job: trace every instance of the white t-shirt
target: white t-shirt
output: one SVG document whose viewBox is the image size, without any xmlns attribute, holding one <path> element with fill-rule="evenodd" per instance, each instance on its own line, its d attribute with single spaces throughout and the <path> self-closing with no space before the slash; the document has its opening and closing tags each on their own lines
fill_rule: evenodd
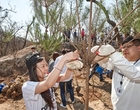
<svg viewBox="0 0 140 110">
<path fill-rule="evenodd" d="M 58 57 L 57 57 L 54 63 L 54 68 L 56 65 L 61 59 L 63 55 L 62 55 Z M 65 73 L 67 69 L 66 65 L 64 65 L 62 70 L 61 73 L 62 74 L 64 74 Z M 73 75 L 71 74 L 69 78 L 63 81 L 60 82 L 66 82 L 71 80 Z"/>
<path fill-rule="evenodd" d="M 41 94 L 35 94 L 35 90 L 36 86 L 39 82 L 28 81 L 24 83 L 22 87 L 22 92 L 26 107 L 26 110 L 49 110 L 49 107 L 46 107 L 46 109 L 44 108 L 46 104 L 46 103 L 42 97 Z M 54 108 L 53 110 L 57 110 L 57 106 L 55 98 L 54 92 L 52 92 L 51 88 L 50 91 L 52 97 Z"/>
</svg>

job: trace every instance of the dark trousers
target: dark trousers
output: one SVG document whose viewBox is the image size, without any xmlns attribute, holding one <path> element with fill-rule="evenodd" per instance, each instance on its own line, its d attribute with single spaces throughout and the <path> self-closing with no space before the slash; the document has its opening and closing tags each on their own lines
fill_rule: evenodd
<svg viewBox="0 0 140 110">
<path fill-rule="evenodd" d="M 103 81 L 103 77 L 102 74 L 99 73 L 100 82 L 102 79 Z M 89 79 L 90 81 L 91 77 L 96 73 L 94 72 L 89 75 Z"/>
<path fill-rule="evenodd" d="M 65 95 L 66 92 L 65 93 L 65 88 L 66 86 L 66 91 L 69 92 L 70 94 L 71 101 L 74 101 L 74 93 L 72 85 L 72 78 L 70 81 L 66 82 L 61 82 L 59 83 L 60 89 L 60 93 L 62 102 L 64 106 L 66 106 L 66 102 Z"/>
</svg>

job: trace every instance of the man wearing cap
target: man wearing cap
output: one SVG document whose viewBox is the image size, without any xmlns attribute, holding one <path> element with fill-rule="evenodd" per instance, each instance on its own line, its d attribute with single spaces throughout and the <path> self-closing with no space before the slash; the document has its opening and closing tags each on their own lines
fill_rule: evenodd
<svg viewBox="0 0 140 110">
<path fill-rule="evenodd" d="M 129 37 L 128 37 L 123 41 L 121 51 L 122 49 L 122 54 L 121 54 L 114 49 L 111 45 L 103 45 L 99 48 L 98 53 L 99 56 L 110 56 L 110 58 L 108 62 L 106 64 L 106 68 L 111 68 L 114 70 L 112 80 L 111 100 L 112 101 L 113 109 L 114 110 L 140 110 L 140 101 L 139 103 L 140 97 L 140 57 L 140 39 L 136 38 L 134 38 L 131 36 Z M 103 64 L 100 60 L 100 64 L 103 65 L 106 63 L 104 61 Z"/>
</svg>

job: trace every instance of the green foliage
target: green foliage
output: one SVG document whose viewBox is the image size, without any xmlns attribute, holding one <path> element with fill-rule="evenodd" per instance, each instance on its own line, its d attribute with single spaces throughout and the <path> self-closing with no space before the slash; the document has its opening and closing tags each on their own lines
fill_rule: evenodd
<svg viewBox="0 0 140 110">
<path fill-rule="evenodd" d="M 10 40 L 11 42 L 11 40 L 14 36 L 16 33 L 17 29 L 16 25 L 17 27 L 17 23 L 10 20 L 10 22 L 8 23 L 4 22 L 6 23 L 1 24 L 2 28 L 1 26 L 1 33 L 3 33 L 1 37 L 0 35 L 1 39 L 1 43 L 6 43 L 7 41 L 7 44 Z"/>
<path fill-rule="evenodd" d="M 36 0 L 31 1 L 34 3 L 32 3 L 34 10 L 35 16 L 37 20 L 41 25 L 45 26 L 46 22 L 46 17 L 45 17 L 43 8 L 41 4 L 42 3 L 40 3 Z"/>
<path fill-rule="evenodd" d="M 95 30 L 98 32 L 101 32 L 104 28 L 105 27 L 106 19 L 104 14 L 101 8 L 97 6 L 96 5 L 93 9 L 92 14 L 93 12 L 92 17 L 93 15 L 92 20 L 92 26 L 91 24 L 92 28 L 92 31 L 96 31 Z M 86 13 L 88 14 L 85 14 L 85 18 L 87 15 L 87 19 L 89 19 L 88 15 L 90 10 L 89 7 L 86 7 L 85 12 Z M 101 1 L 99 2 L 103 4 L 104 7 L 104 3 Z M 85 23 L 86 25 L 88 21 L 86 21 Z"/>
<path fill-rule="evenodd" d="M 2 37 L 1 40 L 2 38 L 2 42 L 6 43 L 7 42 L 11 41 L 11 40 L 13 37 L 12 33 L 8 32 L 4 32 L 4 35 L 0 37 Z"/>
<path fill-rule="evenodd" d="M 117 22 L 121 21 L 129 12 L 131 12 L 138 3 L 137 4 L 138 0 L 118 0 L 117 3 L 117 5 L 114 4 L 113 7 L 113 14 L 116 21 Z M 135 29 L 136 33 L 139 31 L 140 31 L 138 24 L 139 26 L 139 20 L 138 20 L 140 16 L 138 13 L 139 7 L 138 9 L 134 11 L 131 15 L 124 20 L 119 27 L 121 28 L 119 29 L 123 32 L 121 33 L 130 33 L 132 28 L 134 31 Z"/>
<path fill-rule="evenodd" d="M 4 20 L 8 17 L 8 10 L 6 9 L 2 9 L 4 8 L 0 6 L 0 24 L 2 24 Z"/>
<path fill-rule="evenodd" d="M 62 37 L 60 36 L 60 32 L 59 28 L 61 24 L 59 24 L 61 19 L 59 18 L 61 17 L 60 13 L 63 13 L 64 8 L 61 6 L 59 5 L 62 3 L 55 2 L 51 5 L 48 7 L 44 7 L 41 2 L 43 2 L 39 0 L 37 1 L 38 0 L 33 0 L 32 4 L 33 6 L 35 15 L 34 15 L 36 19 L 34 23 L 33 24 L 32 29 L 31 27 L 30 31 L 32 38 L 31 38 L 34 43 L 36 43 L 36 45 L 40 45 L 41 47 L 47 51 L 52 52 L 57 49 L 60 48 L 62 40 Z M 43 34 L 42 30 L 44 27 L 45 32 Z M 51 3 L 51 2 L 52 1 L 48 2 Z M 42 25 L 43 27 L 40 26 Z M 47 33 L 46 31 L 47 29 Z"/>
<path fill-rule="evenodd" d="M 140 18 L 138 18 L 134 20 L 133 28 L 135 29 L 136 33 L 140 32 Z"/>
<path fill-rule="evenodd" d="M 61 37 L 49 36 L 46 34 L 44 36 L 45 39 L 41 41 L 41 43 L 44 49 L 47 51 L 51 52 L 51 53 L 55 51 L 56 50 L 60 49 L 60 48 L 62 44 L 61 40 L 62 42 L 62 37 L 60 36 Z"/>
<path fill-rule="evenodd" d="M 7 21 L 6 20 L 8 16 L 8 10 L 4 9 L 2 9 L 4 8 L 0 6 L 0 29 L 1 37 L 0 35 L 1 41 L 1 43 L 5 42 L 9 42 L 12 38 L 13 37 L 12 34 L 13 34 L 9 28 L 12 28 L 8 26 L 10 26 L 10 22 L 9 24 L 5 22 Z"/>
<path fill-rule="evenodd" d="M 49 52 L 52 52 L 60 48 L 61 46 L 62 37 L 61 36 L 59 37 L 55 37 L 59 34 L 57 32 L 53 35 L 51 36 L 47 33 L 43 34 L 42 32 L 41 34 L 41 28 L 39 24 L 35 22 L 35 24 L 34 22 L 32 28 L 30 28 L 30 33 L 32 37 L 31 36 L 31 40 L 35 45 L 39 45 L 44 49 Z"/>
</svg>

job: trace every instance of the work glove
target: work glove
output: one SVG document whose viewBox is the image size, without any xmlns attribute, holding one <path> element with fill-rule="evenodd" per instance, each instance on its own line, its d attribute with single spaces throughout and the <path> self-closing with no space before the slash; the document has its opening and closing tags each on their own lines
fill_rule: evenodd
<svg viewBox="0 0 140 110">
<path fill-rule="evenodd" d="M 79 60 L 73 60 L 75 61 L 70 61 L 66 63 L 66 67 L 70 69 L 81 69 L 83 67 L 83 63 Z"/>
</svg>

